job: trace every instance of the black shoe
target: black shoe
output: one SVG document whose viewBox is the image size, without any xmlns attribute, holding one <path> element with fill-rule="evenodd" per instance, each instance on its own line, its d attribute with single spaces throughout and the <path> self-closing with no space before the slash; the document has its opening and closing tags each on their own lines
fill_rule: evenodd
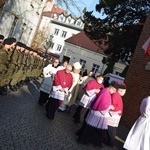
<svg viewBox="0 0 150 150">
<path fill-rule="evenodd" d="M 26 83 L 23 79 L 21 82 L 22 86 L 26 85 Z"/>
<path fill-rule="evenodd" d="M 23 82 L 24 81 L 20 81 L 19 83 L 21 88 L 24 84 L 23 83 Z"/>
<path fill-rule="evenodd" d="M 14 85 L 14 87 L 16 90 L 16 91 L 20 88 L 16 85 Z"/>
<path fill-rule="evenodd" d="M 10 92 L 10 91 L 7 85 L 3 87 L 2 86 L 1 91 L 8 93 Z"/>
<path fill-rule="evenodd" d="M 0 89 L 0 95 L 7 95 L 7 92 L 5 91 L 1 88 Z"/>
<path fill-rule="evenodd" d="M 7 93 L 11 92 L 11 89 L 10 91 L 8 84 L 5 88 Z"/>
<path fill-rule="evenodd" d="M 30 79 L 28 78 L 23 81 L 26 83 L 30 82 Z"/>
<path fill-rule="evenodd" d="M 56 110 L 59 112 L 65 112 L 60 109 Z"/>
<path fill-rule="evenodd" d="M 53 120 L 55 118 L 49 117 L 47 114 L 46 116 L 49 120 Z"/>
<path fill-rule="evenodd" d="M 16 86 L 10 86 L 9 90 L 10 89 L 12 91 L 16 91 L 18 90 L 14 87 Z"/>
<path fill-rule="evenodd" d="M 39 77 L 34 78 L 37 80 L 39 80 Z"/>
<path fill-rule="evenodd" d="M 77 136 L 80 136 L 82 132 L 82 128 L 81 128 L 75 132 L 76 137 Z"/>
<path fill-rule="evenodd" d="M 15 85 L 19 88 L 22 86 L 20 82 Z"/>
</svg>

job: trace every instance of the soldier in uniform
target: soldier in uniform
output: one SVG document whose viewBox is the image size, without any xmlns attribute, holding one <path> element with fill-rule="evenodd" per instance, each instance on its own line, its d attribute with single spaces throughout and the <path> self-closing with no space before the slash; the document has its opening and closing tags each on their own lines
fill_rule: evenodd
<svg viewBox="0 0 150 150">
<path fill-rule="evenodd" d="M 20 86 L 19 81 L 20 83 L 19 79 L 20 80 L 19 78 L 21 78 L 20 75 L 22 72 L 21 67 L 21 63 L 23 56 L 24 48 L 22 48 L 22 44 L 24 43 L 18 42 L 17 41 L 16 45 L 13 55 L 12 61 L 15 66 L 15 67 L 12 78 L 10 82 L 10 87 L 12 91 L 13 91 L 17 90 Z"/>
<path fill-rule="evenodd" d="M 9 64 L 8 66 L 8 70 L 6 74 L 6 78 L 5 81 L 8 88 L 9 85 L 9 89 L 13 91 L 13 89 L 10 84 L 11 81 L 16 68 L 16 63 L 17 57 L 16 59 L 17 55 L 15 55 L 16 53 L 15 47 L 16 43 L 16 39 L 14 38 L 10 38 L 12 42 L 11 46 L 9 50 L 9 56 L 8 60 Z"/>
<path fill-rule="evenodd" d="M 37 71 L 37 76 L 40 77 L 42 73 L 43 67 L 44 58 L 40 56 L 39 57 L 39 61 Z"/>
<path fill-rule="evenodd" d="M 22 77 L 24 73 L 23 71 L 24 67 L 23 60 L 25 52 L 26 46 L 26 45 L 20 42 L 17 42 L 17 47 L 16 47 L 19 51 L 18 50 L 19 53 L 18 62 L 17 62 L 19 70 L 18 68 L 18 71 L 15 76 L 16 80 L 15 80 L 17 87 L 20 87 L 24 85 L 23 80 L 22 82 Z"/>
<path fill-rule="evenodd" d="M 21 80 L 21 81 L 24 86 L 28 80 L 27 79 L 27 73 L 29 65 L 29 51 L 27 47 L 26 46 L 26 49 L 25 49 L 23 58 L 22 63 L 22 70 L 23 72 Z"/>
<path fill-rule="evenodd" d="M 29 62 L 30 66 L 28 67 L 27 76 L 29 80 L 32 80 L 32 73 L 34 68 L 35 58 L 34 54 L 35 56 L 34 52 L 35 53 L 33 49 L 29 48 L 30 52 L 29 51 L 29 56 L 28 60 L 30 63 Z"/>
<path fill-rule="evenodd" d="M 8 91 L 7 90 L 6 86 L 8 82 L 8 78 L 7 73 L 8 75 L 8 70 L 9 62 L 11 54 L 10 55 L 11 50 L 14 46 L 14 41 L 16 40 L 12 38 L 8 38 L 4 40 L 3 43 L 3 47 L 0 52 L 0 94 L 2 95 L 6 95 Z"/>
<path fill-rule="evenodd" d="M 33 79 L 38 79 L 38 76 L 39 72 L 38 74 L 39 68 L 39 64 L 40 56 L 38 52 L 36 51 L 35 50 L 36 54 L 35 57 L 34 68 L 32 74 Z"/>
</svg>

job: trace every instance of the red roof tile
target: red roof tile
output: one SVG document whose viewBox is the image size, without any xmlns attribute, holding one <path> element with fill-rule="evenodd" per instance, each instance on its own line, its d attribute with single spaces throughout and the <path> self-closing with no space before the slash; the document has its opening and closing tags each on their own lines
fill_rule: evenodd
<svg viewBox="0 0 150 150">
<path fill-rule="evenodd" d="M 66 42 L 79 46 L 83 48 L 85 48 L 92 51 L 99 53 L 104 54 L 104 50 L 96 45 L 85 33 L 86 32 L 82 31 L 81 32 L 65 40 Z"/>
<path fill-rule="evenodd" d="M 60 8 L 56 5 L 53 5 L 51 12 L 58 14 L 60 14 L 64 12 L 65 14 L 66 11 Z"/>
<path fill-rule="evenodd" d="M 52 10 L 50 11 L 43 12 L 43 16 L 51 17 L 51 19 L 54 15 L 55 14 L 59 15 L 63 13 L 66 14 L 66 11 L 60 8 L 56 5 L 53 5 Z"/>
</svg>

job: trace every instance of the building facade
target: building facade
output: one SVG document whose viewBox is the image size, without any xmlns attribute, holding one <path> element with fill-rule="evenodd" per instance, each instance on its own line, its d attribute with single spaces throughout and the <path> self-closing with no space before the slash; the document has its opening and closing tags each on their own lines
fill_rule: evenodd
<svg viewBox="0 0 150 150">
<path fill-rule="evenodd" d="M 41 23 L 39 29 L 39 30 L 44 31 L 45 34 L 44 34 L 47 38 L 48 42 L 49 40 L 52 42 L 51 45 L 48 46 L 48 52 L 50 52 L 56 54 L 61 55 L 61 53 L 63 49 L 65 42 L 65 40 L 72 36 L 77 34 L 78 33 L 83 30 L 84 26 L 83 21 L 81 17 L 77 18 L 71 15 L 67 15 L 65 11 L 61 11 L 63 12 L 61 13 L 57 11 L 54 11 L 50 12 L 45 12 L 42 17 Z"/>
<path fill-rule="evenodd" d="M 29 46 L 31 45 L 33 39 L 35 34 L 38 27 L 39 21 L 41 17 L 44 7 L 45 9 L 46 1 L 48 0 L 27 0 L 29 1 L 21 0 L 8 0 L 4 6 L 3 9 L 2 13 L 0 15 L 0 34 L 4 35 L 6 37 L 4 38 L 10 37 L 14 37 L 19 41 L 24 43 Z"/>
<path fill-rule="evenodd" d="M 103 57 L 108 57 L 104 54 L 104 50 L 99 47 L 91 40 L 87 37 L 83 31 L 79 33 L 70 38 L 65 41 L 65 45 L 62 52 L 60 56 L 60 61 L 62 62 L 66 60 L 71 64 L 78 61 L 82 66 L 83 71 L 86 68 L 88 72 L 92 70 L 93 72 L 94 70 L 95 75 L 99 74 L 103 74 L 103 73 L 107 66 L 102 63 Z M 114 67 L 113 72 L 114 74 L 119 73 L 121 73 L 124 69 L 126 65 L 121 63 L 116 63 Z"/>
</svg>

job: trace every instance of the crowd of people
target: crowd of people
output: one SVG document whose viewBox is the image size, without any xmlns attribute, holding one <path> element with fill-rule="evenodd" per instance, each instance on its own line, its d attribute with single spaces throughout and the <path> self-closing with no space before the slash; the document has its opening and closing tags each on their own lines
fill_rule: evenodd
<svg viewBox="0 0 150 150">
<path fill-rule="evenodd" d="M 38 102 L 40 105 L 44 105 L 47 113 L 46 117 L 51 120 L 55 119 L 55 112 L 68 112 L 75 103 L 77 106 L 76 110 L 73 116 L 75 122 L 82 127 L 75 133 L 78 137 L 78 141 L 82 143 L 92 144 L 101 147 L 103 143 L 111 147 L 115 147 L 115 138 L 117 130 L 121 117 L 123 113 L 123 104 L 122 97 L 126 92 L 126 86 L 124 83 L 120 84 L 116 83 L 115 81 L 110 84 L 106 78 L 102 75 L 93 76 L 94 72 L 91 71 L 85 75 L 81 74 L 81 69 L 82 67 L 79 62 L 76 62 L 71 65 L 67 62 L 63 62 L 62 66 L 59 66 L 59 59 L 55 59 L 53 63 L 43 68 L 43 72 L 44 78 L 41 84 L 40 90 L 40 94 Z"/>
<path fill-rule="evenodd" d="M 41 75 L 46 64 L 46 59 L 37 51 L 16 40 L 16 39 L 12 37 L 8 38 L 4 38 L 4 36 L 2 35 L 0 35 L 0 95 L 5 95 L 9 92 L 12 91 L 16 91 L 19 87 L 24 85 L 29 81 L 36 79 Z"/>
<path fill-rule="evenodd" d="M 85 144 L 90 144 L 101 147 L 105 145 L 112 147 L 116 146 L 115 145 L 115 138 L 121 117 L 123 114 L 123 102 L 122 98 L 126 92 L 126 86 L 124 83 L 120 84 L 114 81 L 109 84 L 109 78 L 102 75 L 94 76 L 94 71 L 87 72 L 87 68 L 82 74 L 81 72 L 82 66 L 78 61 L 70 65 L 68 61 L 64 61 L 60 66 L 60 59 L 54 59 L 50 64 L 46 65 L 46 60 L 39 52 L 34 50 L 22 43 L 15 40 L 15 38 L 4 38 L 4 36 L 0 35 L 0 94 L 5 95 L 11 91 L 15 91 L 21 86 L 32 80 L 34 80 L 43 75 L 43 79 L 41 83 L 40 89 L 40 93 L 38 102 L 40 106 L 44 105 L 47 113 L 46 117 L 51 120 L 55 119 L 55 112 L 63 112 L 67 110 L 69 112 L 73 105 L 77 105 L 76 109 L 74 113 L 73 118 L 75 123 L 82 127 L 77 131 L 75 133 L 79 142 Z M 150 148 L 149 140 L 150 136 L 146 133 L 149 131 L 150 125 L 149 127 L 150 121 L 149 117 L 150 111 L 150 95 L 142 101 L 140 109 L 141 115 L 135 123 L 130 132 L 125 142 L 124 147 L 129 150 L 135 149 L 142 150 L 146 150 Z"/>
</svg>

